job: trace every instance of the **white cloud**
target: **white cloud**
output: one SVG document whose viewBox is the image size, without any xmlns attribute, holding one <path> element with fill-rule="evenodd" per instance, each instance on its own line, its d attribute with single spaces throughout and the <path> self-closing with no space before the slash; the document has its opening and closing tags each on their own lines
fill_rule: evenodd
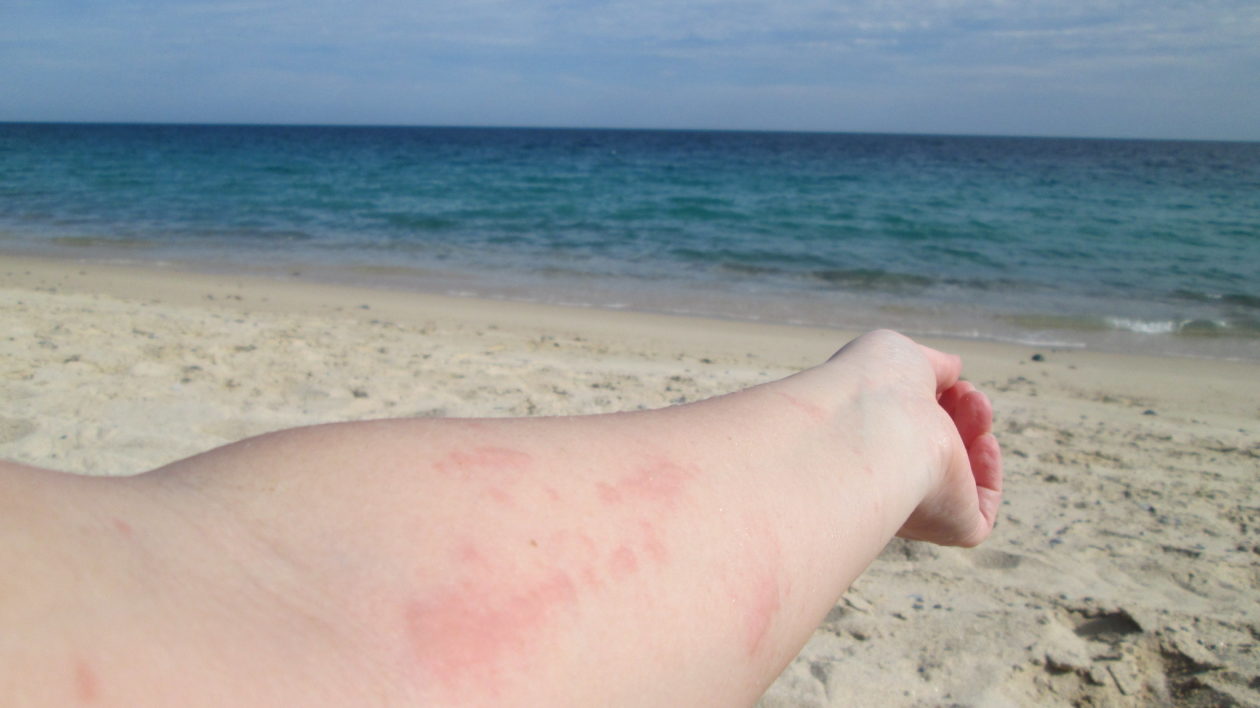
<svg viewBox="0 0 1260 708">
<path fill-rule="evenodd" d="M 220 108 L 214 120 L 248 112 L 250 103 L 270 106 L 269 119 L 291 104 L 294 120 L 337 120 L 328 85 L 361 106 L 423 122 L 426 115 L 485 117 L 488 122 L 511 122 L 515 102 L 528 99 L 528 85 L 557 107 L 553 122 L 598 121 L 609 115 L 633 115 L 650 124 L 654 102 L 659 116 L 727 116 L 738 105 L 752 123 L 758 95 L 767 106 L 796 101 L 796 114 L 822 127 L 835 108 L 869 96 L 871 103 L 916 110 L 944 87 L 956 94 L 981 81 L 994 108 L 976 107 L 978 126 L 986 110 L 1011 110 L 1001 95 L 1025 96 L 1031 85 L 1055 90 L 1059 101 L 1077 85 L 1082 93 L 1147 91 L 1150 96 L 1165 96 L 1169 86 L 1197 87 L 1204 122 L 1225 111 L 1246 111 L 1260 125 L 1254 102 L 1240 101 L 1260 71 L 1260 4 L 1252 0 L 1201 0 L 1192 4 L 1167 0 L 789 0 L 390 0 L 362 4 L 344 0 L 116 0 L 105 2 L 9 0 L 0 32 L 0 84 L 9 87 L 0 119 L 22 118 L 22 105 L 49 105 L 43 91 L 60 91 L 62 104 L 104 105 L 96 85 L 111 83 L 136 101 L 160 103 Z M 608 111 L 628 95 L 634 110 Z M 528 114 L 543 122 L 544 109 L 530 105 Z"/>
</svg>

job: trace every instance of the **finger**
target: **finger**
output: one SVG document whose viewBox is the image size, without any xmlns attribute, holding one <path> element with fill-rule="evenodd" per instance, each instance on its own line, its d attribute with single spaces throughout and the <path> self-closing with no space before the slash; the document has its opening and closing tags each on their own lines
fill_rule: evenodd
<svg viewBox="0 0 1260 708">
<path fill-rule="evenodd" d="M 1000 450 L 995 437 L 986 433 L 980 437 L 968 448 L 967 453 L 976 485 L 977 512 L 970 532 L 959 538 L 954 545 L 969 547 L 977 546 L 989 537 L 995 525 L 1001 501 L 1002 474 Z"/>
<path fill-rule="evenodd" d="M 982 392 L 973 389 L 960 395 L 950 414 L 953 421 L 965 446 L 969 448 L 977 438 L 991 429 L 992 421 L 992 407 L 987 397 Z"/>
<path fill-rule="evenodd" d="M 968 455 L 976 485 L 980 513 L 989 529 L 995 523 L 1001 500 L 1003 479 L 1001 452 L 998 441 L 992 434 L 986 433 L 976 439 L 968 449 Z"/>
<path fill-rule="evenodd" d="M 964 395 L 974 390 L 974 386 L 966 381 L 958 381 L 958 382 L 940 394 L 937 401 L 950 417 L 953 418 L 960 402 Z"/>
<path fill-rule="evenodd" d="M 921 351 L 931 364 L 936 380 L 936 390 L 938 394 L 947 390 L 957 382 L 961 374 L 962 366 L 961 358 L 956 355 L 944 353 L 926 346 L 919 345 Z"/>
</svg>

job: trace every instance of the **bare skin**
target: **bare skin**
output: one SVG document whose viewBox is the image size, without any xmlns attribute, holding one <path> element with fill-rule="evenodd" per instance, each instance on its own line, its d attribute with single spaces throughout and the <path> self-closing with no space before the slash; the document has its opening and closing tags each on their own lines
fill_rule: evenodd
<svg viewBox="0 0 1260 708">
<path fill-rule="evenodd" d="M 751 705 L 791 660 L 832 605 L 894 535 L 971 547 L 990 535 L 1000 500 L 1001 463 L 987 398 L 959 378 L 960 361 L 892 333 L 878 331 L 853 341 L 824 364 L 778 382 L 698 403 L 657 411 L 571 418 L 472 420 L 390 420 L 295 429 L 246 440 L 132 478 L 85 478 L 0 462 L 0 680 L 7 705 Z"/>
</svg>

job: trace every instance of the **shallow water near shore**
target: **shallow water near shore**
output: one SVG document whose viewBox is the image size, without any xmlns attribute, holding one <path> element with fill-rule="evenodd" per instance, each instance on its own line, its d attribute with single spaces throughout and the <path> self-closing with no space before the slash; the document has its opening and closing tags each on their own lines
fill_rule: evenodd
<svg viewBox="0 0 1260 708">
<path fill-rule="evenodd" d="M 891 326 L 912 332 L 1024 342 L 1037 345 L 1260 360 L 1260 144 L 870 135 L 522 129 L 58 125 L 0 125 L 0 249 L 11 252 L 301 278 L 434 292 L 851 328 Z"/>
</svg>

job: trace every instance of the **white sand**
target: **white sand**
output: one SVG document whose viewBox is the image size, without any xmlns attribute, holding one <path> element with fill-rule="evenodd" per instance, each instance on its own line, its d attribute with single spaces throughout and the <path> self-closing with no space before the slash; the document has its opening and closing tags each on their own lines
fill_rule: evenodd
<svg viewBox="0 0 1260 708">
<path fill-rule="evenodd" d="M 1033 349 L 963 341 L 933 343 L 965 355 L 968 376 L 992 396 L 1007 460 L 1008 498 L 994 539 L 978 550 L 957 550 L 896 541 L 842 601 L 762 702 L 763 706 L 1260 704 L 1260 441 L 1260 365 L 1039 350 L 1045 361 L 1033 362 Z M 403 293 L 4 257 L 0 259 L 0 457 L 90 474 L 122 474 L 142 470 L 252 434 L 301 424 L 383 416 L 486 416 L 573 414 L 659 406 L 713 395 L 781 376 L 821 360 L 852 335 L 842 332 L 426 296 Z"/>
</svg>

